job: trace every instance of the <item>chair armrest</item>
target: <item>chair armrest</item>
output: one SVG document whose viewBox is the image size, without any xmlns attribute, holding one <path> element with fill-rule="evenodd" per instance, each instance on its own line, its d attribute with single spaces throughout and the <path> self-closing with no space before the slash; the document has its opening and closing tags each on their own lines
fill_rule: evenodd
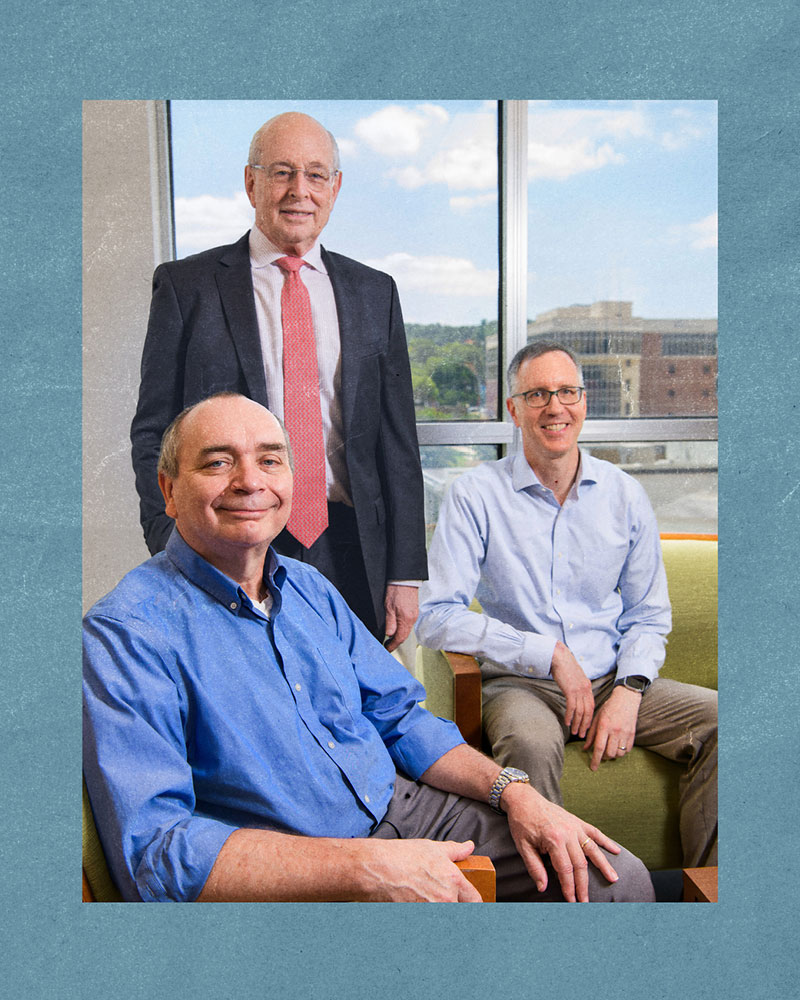
<svg viewBox="0 0 800 1000">
<path fill-rule="evenodd" d="M 487 857 L 472 855 L 462 861 L 454 862 L 464 875 L 480 894 L 483 902 L 496 902 L 496 872 L 491 860 Z"/>
<path fill-rule="evenodd" d="M 467 743 L 478 749 L 482 747 L 481 671 L 477 661 L 472 655 L 444 651 L 443 654 L 453 674 L 453 688 L 454 720 Z"/>
</svg>

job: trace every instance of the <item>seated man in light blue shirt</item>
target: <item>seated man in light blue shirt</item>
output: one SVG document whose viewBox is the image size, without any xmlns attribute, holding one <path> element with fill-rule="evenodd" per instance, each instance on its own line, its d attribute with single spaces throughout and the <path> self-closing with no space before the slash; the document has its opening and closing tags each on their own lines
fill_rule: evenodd
<svg viewBox="0 0 800 1000">
<path fill-rule="evenodd" d="M 423 586 L 417 636 L 425 646 L 475 654 L 482 663 L 484 727 L 497 761 L 522 766 L 538 791 L 560 805 L 564 743 L 571 737 L 585 738 L 594 771 L 604 762 L 623 756 L 635 743 L 687 766 L 681 789 L 681 835 L 685 866 L 717 864 L 717 694 L 705 688 L 656 678 L 663 662 L 671 615 L 656 519 L 643 487 L 621 470 L 580 450 L 577 443 L 587 409 L 580 367 L 570 351 L 555 343 L 531 343 L 517 353 L 509 368 L 509 412 L 521 433 L 523 449 L 512 456 L 471 469 L 455 480 L 441 509 L 429 556 L 430 581 Z M 475 596 L 482 607 L 481 615 L 468 610 Z"/>
<path fill-rule="evenodd" d="M 180 414 L 163 436 L 158 479 L 176 528 L 164 551 L 133 571 L 86 615 L 84 626 L 84 773 L 98 830 L 114 878 L 124 898 L 132 901 L 255 900 L 478 900 L 478 895 L 454 863 L 476 850 L 493 858 L 498 874 L 498 899 L 514 900 L 651 900 L 652 886 L 642 863 L 591 826 L 544 799 L 519 775 L 466 747 L 453 724 L 432 716 L 418 705 L 425 692 L 352 614 L 336 590 L 312 567 L 275 554 L 270 546 L 290 514 L 293 478 L 288 443 L 279 422 L 261 404 L 229 392 L 206 399 Z"/>
</svg>

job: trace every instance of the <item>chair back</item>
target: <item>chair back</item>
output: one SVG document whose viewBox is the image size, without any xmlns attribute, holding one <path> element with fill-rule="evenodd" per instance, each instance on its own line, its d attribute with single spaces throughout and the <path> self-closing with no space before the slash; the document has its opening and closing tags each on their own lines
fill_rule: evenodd
<svg viewBox="0 0 800 1000">
<path fill-rule="evenodd" d="M 672 610 L 673 628 L 667 640 L 666 659 L 660 675 L 668 678 L 717 689 L 717 650 L 718 642 L 717 619 L 718 584 L 717 578 L 718 548 L 716 539 L 675 538 L 662 538 L 662 549 Z"/>
</svg>

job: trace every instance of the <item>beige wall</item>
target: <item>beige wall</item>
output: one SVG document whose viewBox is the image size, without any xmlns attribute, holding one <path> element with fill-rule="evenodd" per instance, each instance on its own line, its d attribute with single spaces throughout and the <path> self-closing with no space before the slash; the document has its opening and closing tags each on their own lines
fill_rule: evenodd
<svg viewBox="0 0 800 1000">
<path fill-rule="evenodd" d="M 170 196 L 165 102 L 158 101 L 86 101 L 83 108 L 83 610 L 112 588 L 127 571 L 148 557 L 139 524 L 138 505 L 130 459 L 129 428 L 138 396 L 139 366 L 149 307 L 151 274 L 157 264 L 171 256 Z"/>
</svg>

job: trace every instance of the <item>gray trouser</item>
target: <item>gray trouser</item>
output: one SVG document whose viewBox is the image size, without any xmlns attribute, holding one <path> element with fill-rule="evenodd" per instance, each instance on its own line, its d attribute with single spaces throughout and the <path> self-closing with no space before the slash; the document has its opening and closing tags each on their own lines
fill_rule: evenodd
<svg viewBox="0 0 800 1000">
<path fill-rule="evenodd" d="M 547 858 L 543 857 L 548 873 L 548 885 L 543 893 L 539 893 L 527 870 L 510 834 L 506 817 L 495 812 L 486 804 L 433 788 L 398 775 L 387 813 L 371 836 L 386 839 L 419 839 L 464 841 L 471 840 L 475 843 L 475 854 L 489 857 L 495 866 L 497 877 L 497 901 L 502 902 L 564 902 L 557 876 Z M 619 877 L 619 882 L 611 884 L 589 864 L 589 897 L 594 902 L 654 901 L 654 892 L 648 872 L 640 860 L 624 849 L 619 855 L 606 854 Z"/>
<path fill-rule="evenodd" d="M 706 688 L 660 678 L 654 681 L 642 697 L 637 720 L 635 744 L 647 748 L 665 758 L 686 765 L 680 780 L 680 833 L 685 867 L 717 864 L 717 692 Z M 570 736 L 569 729 L 564 725 L 565 699 L 557 683 L 548 679 L 503 676 L 485 681 L 483 685 L 483 723 L 495 759 L 502 765 L 523 768 L 529 775 L 532 783 L 547 799 L 562 804 L 561 781 L 565 743 Z M 592 682 L 596 711 L 611 694 L 614 682 L 613 673 Z M 604 763 L 600 767 L 614 766 L 612 761 Z"/>
</svg>

